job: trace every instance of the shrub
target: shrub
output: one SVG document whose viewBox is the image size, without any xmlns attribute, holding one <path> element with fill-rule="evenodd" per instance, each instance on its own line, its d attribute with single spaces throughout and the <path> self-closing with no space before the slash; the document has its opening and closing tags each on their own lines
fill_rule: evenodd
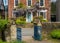
<svg viewBox="0 0 60 43">
<path fill-rule="evenodd" d="M 51 37 L 56 39 L 60 39 L 60 29 L 55 29 L 57 30 L 53 30 L 50 35 L 51 35 Z"/>
<path fill-rule="evenodd" d="M 0 20 L 0 29 L 4 29 L 5 25 L 9 22 L 7 20 L 1 19 Z"/>
<path fill-rule="evenodd" d="M 20 17 L 21 18 L 16 19 L 16 24 L 20 25 L 21 24 L 26 24 L 26 22 L 24 18 Z"/>
<path fill-rule="evenodd" d="M 0 43 L 8 43 L 6 42 L 2 42 L 4 41 L 0 40 Z"/>
<path fill-rule="evenodd" d="M 48 22 L 48 21 L 43 19 L 41 22 Z"/>
<path fill-rule="evenodd" d="M 42 17 L 44 16 L 40 16 L 39 18 L 41 22 L 49 22 L 47 20 Z"/>
<path fill-rule="evenodd" d="M 38 20 L 41 22 L 48 22 L 48 20 L 44 19 L 43 16 L 39 16 L 41 17 L 34 17 L 33 21 L 30 23 L 32 23 L 36 20 L 38 23 L 37 19 Z"/>
</svg>

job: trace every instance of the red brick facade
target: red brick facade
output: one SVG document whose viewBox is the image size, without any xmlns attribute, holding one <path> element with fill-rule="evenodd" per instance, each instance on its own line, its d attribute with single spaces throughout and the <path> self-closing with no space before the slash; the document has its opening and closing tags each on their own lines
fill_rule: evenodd
<svg viewBox="0 0 60 43">
<path fill-rule="evenodd" d="M 47 14 L 46 16 L 48 21 L 50 21 L 50 17 L 51 19 L 50 15 L 51 5 L 51 0 L 45 0 L 45 7 L 47 11 L 46 15 Z M 14 7 L 14 0 L 9 0 L 8 9 L 8 18 L 11 18 L 13 13 L 12 14 Z M 20 0 L 20 2 L 21 2 L 26 5 L 27 5 L 27 4 L 26 0 Z M 33 6 L 36 2 L 36 0 L 32 0 L 32 4 Z"/>
<path fill-rule="evenodd" d="M 8 3 L 8 18 L 10 19 L 12 17 L 12 13 L 14 6 L 14 0 L 9 0 Z"/>
</svg>

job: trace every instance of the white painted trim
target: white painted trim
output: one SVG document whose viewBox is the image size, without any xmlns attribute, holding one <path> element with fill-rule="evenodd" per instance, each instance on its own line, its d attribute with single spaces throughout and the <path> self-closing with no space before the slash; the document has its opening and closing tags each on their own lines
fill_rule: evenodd
<svg viewBox="0 0 60 43">
<path fill-rule="evenodd" d="M 28 0 L 26 0 L 26 4 L 28 8 L 29 7 L 30 9 L 31 6 L 28 6 Z M 32 5 L 32 0 L 31 1 L 31 5 Z"/>
<path fill-rule="evenodd" d="M 18 5 L 20 2 L 20 0 L 18 0 Z"/>
<path fill-rule="evenodd" d="M 33 13 L 31 11 L 31 21 L 33 21 Z"/>
<path fill-rule="evenodd" d="M 37 12 L 47 12 L 47 10 L 37 10 Z"/>
<path fill-rule="evenodd" d="M 39 13 L 38 17 L 39 15 L 40 17 L 40 12 L 46 13 L 45 14 L 46 19 L 45 17 L 44 19 L 46 20 L 47 18 L 47 10 L 38 10 L 37 13 Z M 44 17 L 44 14 L 43 15 Z"/>
<path fill-rule="evenodd" d="M 42 6 L 40 6 L 40 0 L 39 1 L 39 7 L 45 7 L 45 0 L 43 0 L 44 5 Z"/>
<path fill-rule="evenodd" d="M 15 5 L 15 0 L 14 1 L 14 8 L 18 7 L 16 6 Z M 18 2 L 19 4 L 19 0 L 18 0 Z"/>
<path fill-rule="evenodd" d="M 37 13 L 37 18 L 38 16 L 38 11 Z"/>
</svg>

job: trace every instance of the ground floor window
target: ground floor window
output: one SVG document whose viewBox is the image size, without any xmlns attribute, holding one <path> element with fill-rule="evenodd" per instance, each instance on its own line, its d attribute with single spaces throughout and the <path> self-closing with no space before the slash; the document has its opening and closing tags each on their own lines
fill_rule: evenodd
<svg viewBox="0 0 60 43">
<path fill-rule="evenodd" d="M 51 15 L 51 22 L 56 22 L 56 15 Z"/>
<path fill-rule="evenodd" d="M 46 11 L 38 11 L 37 17 L 38 15 L 39 17 L 42 16 L 45 20 L 47 16 L 46 15 Z"/>
</svg>

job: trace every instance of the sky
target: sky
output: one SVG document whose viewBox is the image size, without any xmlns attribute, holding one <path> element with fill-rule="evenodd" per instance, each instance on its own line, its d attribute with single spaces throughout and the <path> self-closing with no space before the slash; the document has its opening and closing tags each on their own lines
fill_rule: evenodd
<svg viewBox="0 0 60 43">
<path fill-rule="evenodd" d="M 3 0 L 4 4 L 4 6 L 8 5 L 8 0 Z"/>
<path fill-rule="evenodd" d="M 57 0 L 50 0 L 54 2 Z"/>
</svg>

